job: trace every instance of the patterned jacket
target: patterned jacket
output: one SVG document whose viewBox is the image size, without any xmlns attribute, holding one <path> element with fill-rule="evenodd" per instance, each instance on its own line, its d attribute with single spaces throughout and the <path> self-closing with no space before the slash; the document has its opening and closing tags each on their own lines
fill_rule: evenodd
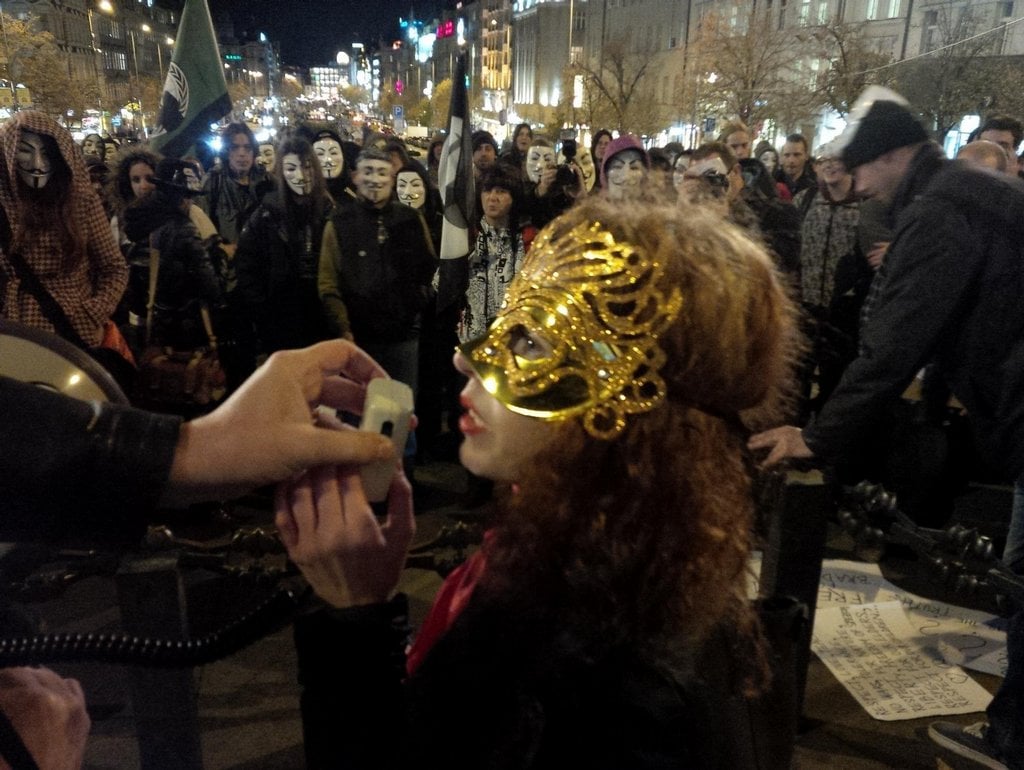
<svg viewBox="0 0 1024 770">
<path fill-rule="evenodd" d="M 465 308 L 462 322 L 459 327 L 459 339 L 464 342 L 483 335 L 500 310 L 508 285 L 519 270 L 535 230 L 532 226 L 511 231 L 507 228 L 494 228 L 481 218 L 475 248 L 469 258 L 469 273 Z"/>
<path fill-rule="evenodd" d="M 83 158 L 69 133 L 50 118 L 39 112 L 27 111 L 19 113 L 0 129 L 0 152 L 3 158 L 0 173 L 0 202 L 10 227 L 10 239 L 0 245 L 0 313 L 5 318 L 48 331 L 54 331 L 35 298 L 21 284 L 6 254 L 12 245 L 21 242 L 20 253 L 48 291 L 63 309 L 75 331 L 87 344 L 98 345 L 102 337 L 104 324 L 110 317 L 124 293 L 128 276 L 127 265 L 114 239 L 100 200 L 91 186 Z M 61 233 L 55 228 L 24 235 L 23 211 L 46 204 L 30 199 L 35 193 L 21 185 L 15 162 L 16 151 L 23 130 L 54 138 L 60 158 L 70 175 L 70 186 L 65 202 L 48 205 L 62 207 L 51 220 L 77 223 L 85 244 L 85 258 L 75 260 L 71 269 Z M 58 161 L 55 176 L 62 172 Z M 53 185 L 58 179 L 51 179 L 48 185 Z"/>
<path fill-rule="evenodd" d="M 806 210 L 801 232 L 801 285 L 803 301 L 813 306 L 827 307 L 831 304 L 836 278 L 836 270 L 842 258 L 854 253 L 858 247 L 859 201 L 852 194 L 842 201 L 835 201 L 816 188 L 809 188 L 797 194 L 794 204 L 798 210 Z M 805 196 L 811 196 L 812 200 L 807 204 Z"/>
</svg>

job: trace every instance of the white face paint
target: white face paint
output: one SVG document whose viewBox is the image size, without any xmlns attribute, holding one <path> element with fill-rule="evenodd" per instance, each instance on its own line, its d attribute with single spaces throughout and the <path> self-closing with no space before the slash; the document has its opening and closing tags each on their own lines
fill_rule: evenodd
<svg viewBox="0 0 1024 770">
<path fill-rule="evenodd" d="M 297 153 L 289 153 L 282 158 L 282 173 L 287 186 L 297 195 L 306 195 L 310 193 L 312 186 L 312 164 L 308 162 L 303 162 Z"/>
<path fill-rule="evenodd" d="M 645 171 L 645 167 L 642 154 L 637 150 L 628 149 L 620 152 L 608 161 L 606 172 L 609 199 L 620 200 L 635 197 L 639 194 Z"/>
<path fill-rule="evenodd" d="M 52 175 L 53 164 L 42 136 L 33 132 L 23 131 L 17 145 L 15 159 L 19 176 L 26 185 L 33 189 L 41 189 L 46 185 Z"/>
<path fill-rule="evenodd" d="M 266 171 L 272 171 L 276 160 L 276 153 L 274 145 L 269 143 L 264 143 L 259 145 L 259 154 L 256 161 L 259 165 L 263 166 Z"/>
<path fill-rule="evenodd" d="M 591 154 L 587 151 L 577 152 L 576 161 L 582 172 L 586 191 L 591 191 L 595 183 L 596 171 Z"/>
<path fill-rule="evenodd" d="M 526 160 L 526 169 L 528 178 L 531 182 L 536 183 L 540 182 L 541 173 L 546 169 L 556 165 L 554 149 L 542 146 L 531 146 L 527 153 Z"/>
<path fill-rule="evenodd" d="M 375 160 L 364 160 L 357 165 L 356 174 L 356 188 L 359 195 L 379 209 L 388 203 L 393 187 L 392 169 L 390 162 Z"/>
<path fill-rule="evenodd" d="M 396 191 L 399 202 L 412 208 L 419 209 L 424 205 L 426 198 L 426 190 L 421 177 L 415 171 L 401 171 L 397 174 L 396 183 Z"/>
<path fill-rule="evenodd" d="M 100 156 L 102 139 L 98 135 L 90 134 L 84 138 L 82 145 L 83 154 L 87 155 Z"/>
<path fill-rule="evenodd" d="M 314 142 L 313 147 L 321 166 L 324 177 L 331 179 L 339 177 L 344 169 L 344 158 L 340 144 L 332 138 L 326 137 Z"/>
</svg>

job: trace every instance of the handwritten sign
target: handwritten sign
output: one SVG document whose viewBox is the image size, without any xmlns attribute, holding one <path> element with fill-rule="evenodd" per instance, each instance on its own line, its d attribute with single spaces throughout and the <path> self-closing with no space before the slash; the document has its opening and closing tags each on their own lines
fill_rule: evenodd
<svg viewBox="0 0 1024 770">
<path fill-rule="evenodd" d="M 823 564 L 817 603 L 818 608 L 898 601 L 906 612 L 913 633 L 911 639 L 935 659 L 997 676 L 1006 676 L 1006 656 L 1005 621 L 994 615 L 919 596 L 904 590 L 886 580 L 877 565 L 844 560 L 826 560 Z"/>
<path fill-rule="evenodd" d="M 959 667 L 937 659 L 921 648 L 915 641 L 919 633 L 910 622 L 900 601 L 870 604 L 830 606 L 817 611 L 812 648 L 830 670 L 872 717 L 884 721 L 891 721 L 949 714 L 960 714 L 984 711 L 992 696 Z"/>
</svg>

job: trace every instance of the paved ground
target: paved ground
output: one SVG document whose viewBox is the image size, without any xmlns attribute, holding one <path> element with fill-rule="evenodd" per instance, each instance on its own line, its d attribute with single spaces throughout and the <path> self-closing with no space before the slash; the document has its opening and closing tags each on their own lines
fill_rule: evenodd
<svg viewBox="0 0 1024 770">
<path fill-rule="evenodd" d="M 203 764 L 209 770 L 266 770 L 303 767 L 291 634 L 287 629 L 268 636 L 242 652 L 196 671 L 193 676 L 200 714 Z M 806 769 L 862 770 L 936 768 L 936 757 L 923 733 L 928 720 L 885 722 L 872 720 L 819 661 L 813 658 L 808 673 L 803 730 L 798 740 L 795 768 Z M 82 680 L 96 714 L 85 767 L 101 770 L 129 770 L 140 766 L 133 713 L 126 690 L 126 676 L 123 668 L 90 664 L 62 667 Z M 112 580 L 92 577 L 72 587 L 58 599 L 35 607 L 55 628 L 95 631 L 115 629 L 119 618 Z M 445 524 L 465 515 L 458 502 L 466 484 L 460 468 L 449 463 L 435 463 L 417 468 L 419 508 L 430 511 L 420 516 L 419 542 L 431 538 Z M 222 585 L 208 576 L 189 580 L 189 597 L 197 611 L 209 616 L 235 613 L 246 602 L 235 594 L 218 595 Z M 441 581 L 437 574 L 419 569 L 407 570 L 402 586 L 412 599 L 414 619 L 422 616 Z M 988 526 L 1010 505 L 1002 490 L 984 491 L 970 498 L 960 514 Z M 930 593 L 927 585 L 914 576 L 914 563 L 892 558 L 882 566 L 888 578 L 918 593 Z M 829 556 L 852 557 L 852 541 L 833 526 L 829 536 Z M 981 684 L 992 691 L 999 683 L 995 677 L 974 675 Z M 952 718 L 967 723 L 977 720 L 977 714 Z M 254 513 L 256 523 L 264 514 Z M 170 761 L 166 767 L 182 767 Z M 942 591 L 930 592 L 941 599 Z"/>
</svg>

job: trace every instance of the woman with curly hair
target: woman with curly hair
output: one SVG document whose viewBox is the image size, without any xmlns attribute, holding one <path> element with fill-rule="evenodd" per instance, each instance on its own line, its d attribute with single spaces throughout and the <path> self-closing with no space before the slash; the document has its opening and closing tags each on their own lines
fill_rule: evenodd
<svg viewBox="0 0 1024 770">
<path fill-rule="evenodd" d="M 351 469 L 320 469 L 279 489 L 276 520 L 291 556 L 330 608 L 304 617 L 295 626 L 309 767 L 636 768 L 752 768 L 750 745 L 725 715 L 741 696 L 766 682 L 757 625 L 745 593 L 753 509 L 745 436 L 771 417 L 789 384 L 794 310 L 765 252 L 733 227 L 704 212 L 591 199 L 558 218 L 538 235 L 497 319 L 483 337 L 460 347 L 454 363 L 464 375 L 461 461 L 473 472 L 512 486 L 480 551 L 448 578 L 407 657 L 402 654 L 404 598 L 393 594 L 414 528 L 408 483 L 399 475 L 391 487 L 387 520 L 379 526 Z"/>
<path fill-rule="evenodd" d="M 114 212 L 111 222 L 112 231 L 118 243 L 126 254 L 131 249 L 131 243 L 124 231 L 124 212 L 132 202 L 154 191 L 156 187 L 154 180 L 158 163 L 161 159 L 159 155 L 147 149 L 130 149 L 118 159 L 116 169 L 112 176 L 108 200 Z"/>
</svg>

